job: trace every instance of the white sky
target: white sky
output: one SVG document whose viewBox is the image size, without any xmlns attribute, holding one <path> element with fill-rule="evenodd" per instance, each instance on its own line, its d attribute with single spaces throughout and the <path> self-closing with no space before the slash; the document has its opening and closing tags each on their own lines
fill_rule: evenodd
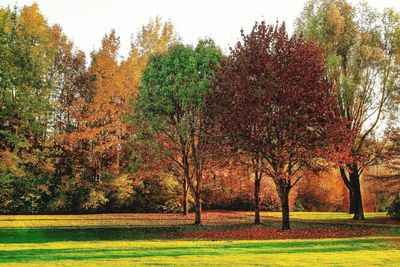
<svg viewBox="0 0 400 267">
<path fill-rule="evenodd" d="M 104 34 L 114 28 L 121 39 L 121 53 L 125 57 L 128 53 L 131 36 L 137 32 L 141 25 L 145 24 L 152 18 L 159 16 L 165 20 L 171 20 L 184 43 L 195 44 L 200 37 L 212 37 L 218 45 L 225 50 L 230 46 L 234 45 L 240 34 L 240 29 L 243 28 L 246 32 L 250 30 L 256 20 L 264 20 L 271 24 L 277 20 L 286 21 L 289 32 L 292 28 L 294 20 L 304 6 L 305 0 L 249 0 L 245 1 L 227 0 L 114 0 L 40 0 L 33 1 L 29 0 L 0 0 L 0 6 L 16 5 L 20 7 L 26 4 L 38 3 L 42 12 L 51 24 L 60 23 L 68 37 L 72 39 L 77 47 L 89 54 L 93 49 L 97 49 Z M 400 0 L 369 0 L 368 2 L 373 6 L 381 9 L 385 7 L 394 7 L 400 12 Z"/>
</svg>

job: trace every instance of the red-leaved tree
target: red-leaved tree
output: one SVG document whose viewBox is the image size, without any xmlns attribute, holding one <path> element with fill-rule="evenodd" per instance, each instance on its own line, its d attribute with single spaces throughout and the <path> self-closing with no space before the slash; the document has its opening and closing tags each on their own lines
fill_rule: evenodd
<svg viewBox="0 0 400 267">
<path fill-rule="evenodd" d="M 208 96 L 206 102 L 210 120 L 214 122 L 214 131 L 238 151 L 255 161 L 259 159 L 261 168 L 256 169 L 258 176 L 263 174 L 271 178 L 276 186 L 281 203 L 282 213 L 282 230 L 290 229 L 289 216 L 289 193 L 306 171 L 317 171 L 326 165 L 328 159 L 339 155 L 338 138 L 342 138 L 343 128 L 335 111 L 335 99 L 331 84 L 327 76 L 323 51 L 316 43 L 305 41 L 303 37 L 295 35 L 289 38 L 284 24 L 274 27 L 261 22 L 256 24 L 249 35 L 242 34 L 242 40 L 232 49 L 228 58 L 217 75 L 213 89 Z"/>
</svg>

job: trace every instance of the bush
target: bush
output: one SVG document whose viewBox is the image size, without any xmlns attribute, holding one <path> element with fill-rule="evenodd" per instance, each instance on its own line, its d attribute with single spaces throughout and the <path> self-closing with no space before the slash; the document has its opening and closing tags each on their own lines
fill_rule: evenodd
<svg viewBox="0 0 400 267">
<path fill-rule="evenodd" d="M 97 211 L 104 207 L 105 204 L 109 201 L 105 195 L 105 193 L 101 190 L 92 189 L 89 194 L 88 197 L 84 203 L 82 203 L 82 208 L 86 211 Z"/>
<path fill-rule="evenodd" d="M 0 180 L 0 214 L 39 214 L 43 212 L 47 204 L 50 192 L 49 191 L 47 182 L 48 178 L 47 176 L 38 174 L 27 173 L 23 176 L 19 177 L 13 177 L 8 181 Z"/>
<path fill-rule="evenodd" d="M 400 193 L 392 202 L 388 208 L 387 207 L 387 211 L 388 215 L 389 215 L 394 218 L 400 218 Z"/>
<path fill-rule="evenodd" d="M 132 202 L 131 212 L 155 212 L 168 213 L 179 212 L 182 210 L 181 197 L 182 192 L 180 187 L 177 182 L 175 178 L 166 176 L 164 177 L 156 176 L 150 179 L 143 179 L 133 187 L 134 191 Z M 189 207 L 192 201 L 189 197 Z"/>
<path fill-rule="evenodd" d="M 304 212 L 305 210 L 304 205 L 303 207 L 302 200 L 299 198 L 297 198 L 294 206 L 293 211 L 298 212 Z"/>
</svg>

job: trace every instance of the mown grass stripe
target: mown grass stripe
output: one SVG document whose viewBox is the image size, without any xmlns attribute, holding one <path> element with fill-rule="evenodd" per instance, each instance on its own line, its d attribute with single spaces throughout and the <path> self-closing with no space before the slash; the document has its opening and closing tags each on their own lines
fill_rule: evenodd
<svg viewBox="0 0 400 267">
<path fill-rule="evenodd" d="M 76 248 L 48 248 L 44 249 L 40 247 L 22 250 L 0 250 L 0 263 L 13 263 L 35 261 L 81 260 L 96 259 L 136 258 L 153 257 L 170 257 L 193 256 L 243 255 L 255 255 L 260 254 L 271 255 L 284 253 L 289 254 L 312 253 L 335 253 L 365 251 L 372 251 L 379 252 L 388 250 L 388 243 L 386 239 L 375 239 L 351 240 L 337 240 L 311 241 L 285 242 L 268 242 L 246 243 L 227 242 L 214 244 L 210 242 L 199 245 L 195 243 L 175 246 L 173 241 L 161 241 L 153 242 L 157 247 L 138 247 L 126 248 L 122 247 L 118 248 L 111 248 L 113 247 L 99 249 L 95 248 L 96 243 L 92 243 L 94 248 L 79 248 L 79 242 Z"/>
</svg>

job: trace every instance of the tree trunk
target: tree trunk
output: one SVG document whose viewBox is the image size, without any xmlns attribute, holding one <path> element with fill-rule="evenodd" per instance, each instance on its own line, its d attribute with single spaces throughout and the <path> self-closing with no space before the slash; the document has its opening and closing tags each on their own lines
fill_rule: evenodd
<svg viewBox="0 0 400 267">
<path fill-rule="evenodd" d="M 361 194 L 360 181 L 360 176 L 359 169 L 356 164 L 352 164 L 350 168 L 350 181 L 352 185 L 352 188 L 354 200 L 354 215 L 353 219 L 356 220 L 363 220 L 365 219 L 363 209 L 362 198 Z"/>
<path fill-rule="evenodd" d="M 187 216 L 188 214 L 188 188 L 186 178 L 183 183 L 183 188 L 182 205 L 182 209 L 183 215 Z"/>
<path fill-rule="evenodd" d="M 200 225 L 202 222 L 201 218 L 202 212 L 202 206 L 201 199 L 196 193 L 196 197 L 195 212 L 195 220 L 194 224 L 196 225 Z"/>
<path fill-rule="evenodd" d="M 352 188 L 348 188 L 349 194 L 349 214 L 354 214 L 355 207 L 354 198 L 353 190 Z"/>
<path fill-rule="evenodd" d="M 195 203 L 195 223 L 193 224 L 197 225 L 200 225 L 202 222 L 201 218 L 202 212 L 202 182 L 201 175 L 199 175 L 196 180 L 197 180 L 196 182 Z"/>
<path fill-rule="evenodd" d="M 255 212 L 255 218 L 254 222 L 255 224 L 259 224 L 261 223 L 260 218 L 260 201 L 259 194 L 260 188 L 261 176 L 258 171 L 255 171 L 255 177 L 254 196 L 254 200 L 255 208 L 254 206 Z"/>
<path fill-rule="evenodd" d="M 354 205 L 355 207 L 354 200 L 354 193 L 352 184 L 350 179 L 348 179 L 348 178 L 345 171 L 344 167 L 341 166 L 340 169 L 339 167 L 340 171 L 341 177 L 345 185 L 349 192 L 349 214 L 354 214 Z"/>
<path fill-rule="evenodd" d="M 288 230 L 290 230 L 290 226 L 289 209 L 289 197 L 290 185 L 290 181 L 282 180 L 280 180 L 280 189 L 279 187 L 280 192 L 280 196 L 282 213 L 282 229 L 283 231 Z"/>
</svg>

